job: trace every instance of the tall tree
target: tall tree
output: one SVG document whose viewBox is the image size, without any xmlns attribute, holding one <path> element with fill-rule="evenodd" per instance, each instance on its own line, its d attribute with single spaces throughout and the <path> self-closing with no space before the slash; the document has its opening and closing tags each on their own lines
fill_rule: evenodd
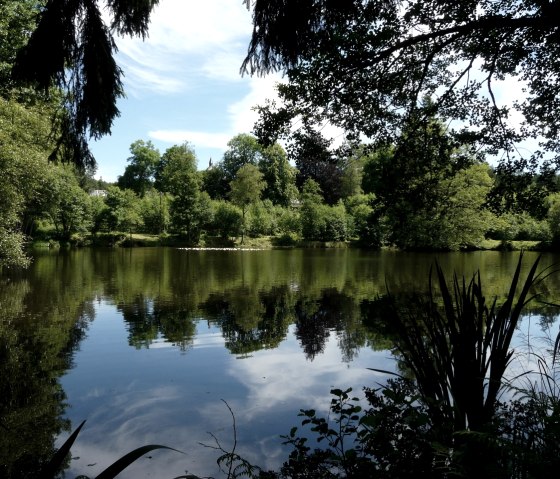
<svg viewBox="0 0 560 479">
<path fill-rule="evenodd" d="M 49 201 L 48 187 L 53 165 L 46 162 L 52 144 L 49 140 L 50 125 L 44 115 L 45 107 L 41 103 L 26 107 L 16 101 L 0 99 L 0 266 L 20 266 L 29 263 L 24 251 L 25 235 L 33 233 L 34 221 L 44 213 L 44 207 Z"/>
<path fill-rule="evenodd" d="M 462 247 L 475 245 L 482 239 L 488 225 L 488 214 L 483 207 L 492 183 L 487 165 L 476 162 L 468 150 L 461 150 L 446 132 L 442 124 L 435 119 L 426 120 L 422 117 L 411 130 L 405 132 L 393 148 L 382 150 L 369 158 L 364 177 L 369 183 L 364 185 L 366 191 L 375 195 L 373 203 L 378 216 L 383 215 L 389 231 L 387 236 L 391 242 L 404 249 L 458 249 Z"/>
<path fill-rule="evenodd" d="M 236 176 L 231 183 L 231 199 L 233 203 L 241 208 L 243 225 L 242 232 L 242 244 L 244 240 L 246 213 L 248 207 L 260 199 L 262 191 L 265 187 L 265 183 L 262 174 L 256 166 L 251 164 L 244 164 L 238 171 Z"/>
<path fill-rule="evenodd" d="M 131 156 L 127 160 L 128 164 L 123 175 L 118 177 L 118 184 L 120 188 L 132 190 L 141 197 L 153 186 L 156 171 L 160 162 L 160 153 L 154 146 L 151 141 L 137 140 L 130 147 Z"/>
<path fill-rule="evenodd" d="M 341 159 L 331 149 L 331 141 L 323 137 L 320 132 L 313 129 L 305 129 L 293 133 L 291 142 L 289 148 L 290 156 L 294 160 L 297 170 L 297 175 L 296 180 L 297 186 L 301 189 L 308 180 L 313 180 L 318 184 L 324 196 L 325 201 L 329 204 L 335 204 L 342 196 L 342 168 Z"/>
<path fill-rule="evenodd" d="M 162 157 L 158 170 L 156 184 L 161 190 L 171 194 L 172 198 L 170 210 L 172 229 L 185 235 L 190 244 L 196 244 L 199 240 L 202 229 L 210 220 L 211 214 L 210 198 L 207 193 L 201 191 L 202 178 L 197 169 L 198 161 L 193 147 L 186 142 L 181 145 L 175 145 L 165 151 Z"/>
<path fill-rule="evenodd" d="M 130 235 L 140 227 L 142 223 L 142 218 L 140 212 L 140 201 L 135 192 L 129 189 L 122 189 L 115 187 L 109 187 L 107 191 L 107 196 L 105 202 L 107 206 L 107 210 L 105 210 L 107 227 L 111 231 L 119 231 L 128 232 Z"/>
<path fill-rule="evenodd" d="M 226 180 L 229 182 L 235 178 L 239 169 L 246 164 L 257 165 L 262 158 L 261 147 L 257 140 L 253 135 L 247 134 L 238 134 L 228 142 L 228 148 L 223 156 L 223 160 L 221 164 L 226 176 Z"/>
<path fill-rule="evenodd" d="M 295 181 L 296 179 L 296 171 L 294 167 L 290 165 L 287 155 L 285 151 L 280 144 L 276 143 L 262 150 L 262 155 L 258 166 L 263 175 L 263 178 L 266 183 L 262 198 L 271 200 L 275 204 L 285 206 L 289 206 L 292 199 L 296 198 L 297 192 Z"/>
<path fill-rule="evenodd" d="M 185 172 L 196 174 L 198 161 L 193 147 L 187 142 L 180 145 L 175 145 L 167 149 L 161 157 L 161 159 L 155 169 L 155 186 L 159 191 L 166 192 L 176 195 L 181 188 L 181 175 Z"/>
<path fill-rule="evenodd" d="M 18 51 L 11 77 L 18 82 L 31 85 L 42 91 L 47 91 L 53 87 L 63 92 L 65 113 L 62 117 L 62 134 L 58 144 L 77 165 L 91 165 L 95 162 L 87 146 L 88 137 L 98 138 L 110 132 L 113 121 L 119 114 L 116 104 L 118 99 L 124 95 L 121 78 L 122 72 L 114 58 L 117 49 L 113 34 L 146 36 L 151 11 L 159 0 L 111 0 L 104 2 L 96 0 L 46 0 L 34 3 L 36 23 L 35 28 L 25 31 L 29 41 Z M 103 15 L 101 5 L 105 6 Z"/>
<path fill-rule="evenodd" d="M 560 1 L 518 0 L 499 2 L 484 0 L 461 2 L 446 0 L 419 0 L 389 2 L 382 0 L 254 0 L 245 0 L 248 6 L 253 5 L 254 31 L 243 70 L 250 73 L 283 70 L 287 73 L 288 84 L 279 88 L 283 104 L 276 115 L 267 115 L 268 127 L 276 130 L 285 126 L 286 121 L 292 117 L 329 120 L 357 138 L 360 134 L 383 141 L 394 139 L 416 113 L 423 97 L 428 96 L 435 99 L 427 116 L 435 114 L 460 121 L 455 134 L 477 140 L 489 153 L 506 152 L 500 168 L 506 172 L 533 169 L 542 162 L 544 167 L 556 168 L 560 163 L 560 125 L 557 119 L 560 112 L 560 22 Z M 498 104 L 496 86 L 503 79 L 513 79 L 523 87 L 523 93 L 511 104 Z M 525 156 L 515 149 L 515 142 L 525 138 L 541 138 L 539 150 Z M 518 129 L 513 114 L 523 120 Z"/>
</svg>

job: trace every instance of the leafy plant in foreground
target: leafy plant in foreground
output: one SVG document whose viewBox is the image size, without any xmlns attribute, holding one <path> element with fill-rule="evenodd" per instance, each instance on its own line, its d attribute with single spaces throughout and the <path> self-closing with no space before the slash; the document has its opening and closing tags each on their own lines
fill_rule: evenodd
<svg viewBox="0 0 560 479">
<path fill-rule="evenodd" d="M 524 282 L 520 280 L 522 261 L 521 255 L 505 302 L 498 306 L 496 297 L 489 306 L 485 299 L 479 272 L 467 283 L 454 276 L 451 290 L 440 266 L 436 264 L 438 296 L 430 273 L 428 299 L 416 295 L 407 306 L 400 304 L 389 294 L 389 306 L 385 312 L 385 321 L 394 329 L 397 349 L 407 367 L 413 374 L 424 402 L 428 408 L 434 424 L 441 427 L 442 439 L 459 430 L 483 431 L 485 426 L 491 422 L 495 412 L 495 405 L 504 385 L 503 377 L 513 355 L 510 345 L 524 307 L 536 297 L 530 291 L 547 276 L 544 271 L 537 273 L 540 256 L 531 267 Z"/>
<path fill-rule="evenodd" d="M 62 445 L 47 464 L 43 468 L 39 475 L 39 479 L 52 479 L 58 476 L 62 469 L 72 446 L 86 421 L 83 421 Z M 95 479 L 111 479 L 115 477 L 131 464 L 148 452 L 158 449 L 168 449 L 178 452 L 182 452 L 166 446 L 158 445 L 145 445 L 134 450 L 123 456 L 116 461 L 99 474 Z M 83 479 L 87 479 L 87 476 L 79 476 Z"/>
<path fill-rule="evenodd" d="M 438 450 L 435 446 L 429 416 L 425 407 L 418 401 L 419 397 L 412 381 L 399 378 L 389 380 L 387 385 L 374 389 L 365 389 L 366 398 L 371 407 L 363 411 L 358 397 L 350 397 L 351 390 L 333 389 L 329 417 L 319 417 L 315 410 L 301 410 L 302 426 L 308 426 L 316 446 L 310 446 L 310 437 L 298 435 L 298 427 L 293 427 L 288 435 L 284 436 L 285 442 L 294 448 L 278 474 L 269 477 L 284 478 L 361 478 L 365 477 L 384 478 L 438 477 Z"/>
<path fill-rule="evenodd" d="M 334 390 L 330 410 L 335 419 L 317 417 L 315 410 L 301 410 L 302 425 L 309 425 L 318 445 L 323 442 L 325 446 L 312 448 L 307 437 L 298 436 L 295 427 L 285 439 L 294 449 L 276 477 L 288 478 L 359 477 L 390 478 L 422 477 L 531 478 L 551 477 L 560 465 L 560 394 L 553 377 L 541 367 L 539 374 L 542 386 L 525 389 L 524 396 L 502 404 L 497 400 L 509 385 L 504 376 L 514 354 L 511 342 L 525 306 L 536 297 L 532 290 L 551 273 L 537 271 L 539 259 L 530 268 L 524 281 L 521 280 L 521 255 L 504 304 L 498 305 L 496 298 L 487 305 L 478 273 L 468 282 L 454 278 L 450 289 L 441 268 L 436 264 L 438 295 L 431 277 L 427 296 L 416 295 L 403 303 L 389 294 L 386 298 L 383 320 L 393 332 L 396 346 L 405 368 L 412 373 L 412 380 L 401 377 L 376 390 L 366 389 L 366 397 L 371 407 L 365 411 L 348 395 L 351 390 Z M 560 338 L 553 349 L 558 350 Z"/>
</svg>

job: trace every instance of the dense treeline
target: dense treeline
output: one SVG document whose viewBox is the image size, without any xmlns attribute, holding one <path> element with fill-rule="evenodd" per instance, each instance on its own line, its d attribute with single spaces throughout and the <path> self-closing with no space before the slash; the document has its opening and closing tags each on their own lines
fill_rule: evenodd
<svg viewBox="0 0 560 479">
<path fill-rule="evenodd" d="M 191 144 L 174 145 L 161 154 L 150 141 L 139 140 L 131 144 L 129 162 L 115 185 L 95 180 L 90 161 L 73 162 L 80 167 L 57 163 L 77 151 L 67 140 L 69 117 L 62 89 L 34 90 L 15 81 L 12 74 L 36 22 L 36 2 L 23 0 L 8 2 L 2 17 L 0 62 L 0 198 L 0 266 L 25 265 L 24 243 L 30 239 L 85 242 L 106 235 L 114 242 L 136 233 L 170 236 L 190 245 L 242 242 L 248 237 L 273 237 L 278 244 L 295 244 L 300 240 L 331 242 L 353 241 L 368 247 L 394 246 L 409 250 L 429 249 L 454 250 L 480 247 L 485 239 L 555 241 L 560 235 L 560 189 L 555 177 L 519 173 L 513 176 L 490 167 L 466 138 L 462 145 L 433 112 L 431 101 L 424 100 L 417 110 L 424 113 L 410 117 L 397 139 L 380 146 L 347 142 L 337 149 L 311 126 L 286 134 L 287 148 L 273 142 L 264 147 L 253 135 L 240 134 L 231 139 L 222 159 L 204 170 Z M 267 109 L 260 108 L 262 119 L 255 129 L 261 139 L 267 122 Z"/>
<path fill-rule="evenodd" d="M 3 255 L 4 264 L 21 264 L 26 260 L 20 249 L 25 238 L 86 242 L 96 238 L 125 239 L 134 232 L 176 238 L 184 244 L 230 244 L 235 240 L 242 242 L 248 237 L 273 237 L 278 244 L 295 244 L 300 240 L 332 242 L 353 241 L 368 247 L 394 246 L 408 250 L 428 249 L 451 250 L 480 247 L 485 239 L 551 241 L 559 237 L 560 193 L 553 193 L 530 207 L 520 201 L 506 211 L 491 197 L 501 179 L 489 165 L 470 152 L 467 146 L 453 144 L 440 122 L 434 119 L 403 135 L 404 139 L 400 144 L 374 150 L 365 145 L 347 145 L 335 150 L 317 133 L 295 136 L 286 150 L 278 144 L 263 148 L 251 134 L 240 134 L 231 139 L 221 160 L 201 170 L 194 148 L 187 143 L 170 147 L 161 154 L 150 141 L 138 140 L 131 145 L 126 168 L 114 185 L 94 179 L 92 173 L 48 161 L 49 118 L 42 107 L 29 106 L 10 100 L 1 100 L 0 111 L 3 141 L 0 162 L 3 196 L 13 200 L 3 203 L 2 226 L 4 244 L 13 245 L 11 256 Z"/>
<path fill-rule="evenodd" d="M 559 236 L 560 193 L 553 193 L 531 208 L 521 202 L 505 211 L 490 196 L 500 179 L 488 164 L 475 157 L 466 146 L 455 146 L 435 118 L 406 134 L 405 141 L 397 145 L 373 150 L 366 145 L 346 145 L 334 151 L 317 133 L 295 137 L 286 150 L 278 144 L 263 148 L 251 134 L 240 134 L 231 139 L 222 159 L 201 170 L 194 148 L 187 143 L 170 147 L 161 154 L 150 141 L 138 140 L 131 145 L 126 167 L 116 184 L 95 180 L 91 173 L 81 173 L 73 167 L 48 163 L 47 149 L 36 139 L 37 149 L 29 148 L 38 135 L 48 136 L 48 124 L 41 112 L 3 99 L 0 112 L 9 153 L 3 149 L 3 189 L 18 200 L 9 202 L 10 215 L 3 214 L 5 228 L 21 240 L 25 237 L 70 242 L 99 238 L 126 239 L 133 233 L 170 236 L 188 245 L 240 243 L 247 237 L 273 237 L 278 244 L 295 244 L 300 240 L 333 242 L 353 241 L 368 247 L 394 246 L 409 250 L 427 249 L 452 250 L 480 247 L 485 239 L 550 241 Z M 4 261 L 15 263 L 24 258 L 15 256 Z"/>
</svg>

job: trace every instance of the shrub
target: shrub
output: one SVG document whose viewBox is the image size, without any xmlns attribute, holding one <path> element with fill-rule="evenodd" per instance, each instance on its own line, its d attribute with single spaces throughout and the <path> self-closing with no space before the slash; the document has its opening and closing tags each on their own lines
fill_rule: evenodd
<svg viewBox="0 0 560 479">
<path fill-rule="evenodd" d="M 231 203 L 224 201 L 213 202 L 214 209 L 213 222 L 211 228 L 220 236 L 225 239 L 229 237 L 235 237 L 241 235 L 242 222 L 243 218 L 241 209 Z"/>
</svg>

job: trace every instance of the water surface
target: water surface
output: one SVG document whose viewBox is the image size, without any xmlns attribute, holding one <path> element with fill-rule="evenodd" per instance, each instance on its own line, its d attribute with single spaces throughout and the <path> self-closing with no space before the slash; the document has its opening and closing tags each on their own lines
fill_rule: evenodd
<svg viewBox="0 0 560 479">
<path fill-rule="evenodd" d="M 37 458 L 49 457 L 59 432 L 58 443 L 85 418 L 87 423 L 74 446 L 68 476 L 96 474 L 126 452 L 145 444 L 161 443 L 182 450 L 187 454 L 157 451 L 141 459 L 120 477 L 174 477 L 186 471 L 203 476 L 220 476 L 215 464 L 220 452 L 199 443 L 231 449 L 236 436 L 238 453 L 264 468 L 277 468 L 288 454 L 279 436 L 301 422 L 297 415 L 301 407 L 327 412 L 331 387 L 359 389 L 385 381 L 385 377 L 366 368 L 395 369 L 389 341 L 367 325 L 367 303 L 389 290 L 396 293 L 425 289 L 430 268 L 436 259 L 446 272 L 471 275 L 479 268 L 487 296 L 505 296 L 520 254 L 491 252 L 428 254 L 342 250 L 197 251 L 157 248 L 108 250 L 86 250 L 38 254 L 29 271 L 5 273 L 0 279 L 0 333 L 5 361 L 1 365 L 2 425 L 9 433 L 0 438 L 1 461 L 15 471 L 31 450 Z M 553 274 L 541 288 L 545 299 L 553 301 L 560 289 L 560 278 Z M 542 324 L 550 313 L 534 306 L 534 325 Z M 556 255 L 545 255 L 542 260 L 545 267 L 560 260 Z M 527 267 L 537 256 L 529 252 L 524 259 Z M 235 436 L 229 407 L 235 416 Z"/>
</svg>

